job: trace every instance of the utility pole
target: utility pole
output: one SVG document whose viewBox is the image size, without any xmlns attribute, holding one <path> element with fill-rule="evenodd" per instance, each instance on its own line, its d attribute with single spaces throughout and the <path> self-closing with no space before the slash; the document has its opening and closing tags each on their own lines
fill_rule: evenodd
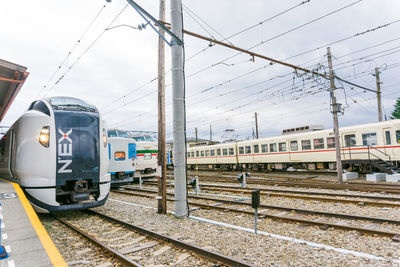
<svg viewBox="0 0 400 267">
<path fill-rule="evenodd" d="M 258 117 L 257 119 L 258 114 L 259 113 L 255 112 L 255 124 L 256 130 L 255 135 L 257 140 L 259 138 L 258 123 Z"/>
<path fill-rule="evenodd" d="M 341 184 L 343 183 L 343 176 L 342 165 L 340 148 L 339 129 L 338 116 L 339 108 L 339 104 L 336 103 L 335 90 L 336 89 L 334 81 L 334 75 L 332 63 L 332 58 L 330 48 L 328 46 L 327 51 L 329 70 L 330 89 L 331 105 L 332 109 L 331 110 L 333 116 L 334 130 L 334 134 L 336 153 L 336 157 L 337 175 L 338 183 Z"/>
<path fill-rule="evenodd" d="M 382 116 L 382 112 L 381 95 L 381 89 L 380 85 L 381 85 L 379 73 L 379 69 L 377 66 L 375 69 L 375 73 L 377 89 L 377 96 L 378 114 L 378 120 L 380 123 L 383 119 Z"/>
<path fill-rule="evenodd" d="M 212 127 L 210 123 L 210 141 L 212 141 Z"/>
<path fill-rule="evenodd" d="M 199 129 L 195 128 L 195 140 L 197 143 L 198 139 L 198 130 Z"/>
<path fill-rule="evenodd" d="M 158 180 L 158 213 L 162 214 L 166 214 L 167 210 L 166 193 L 166 139 L 165 116 L 165 44 L 163 39 L 159 35 L 158 46 L 158 112 L 158 165 L 161 169 L 161 175 Z M 165 20 L 165 0 L 159 0 L 159 20 Z M 164 36 L 164 31 L 160 28 L 160 35 Z"/>
<path fill-rule="evenodd" d="M 173 118 L 174 169 L 175 197 L 175 216 L 178 218 L 182 218 L 188 216 L 187 197 L 186 161 L 186 129 L 185 125 L 186 121 L 185 114 L 185 98 L 184 75 L 183 30 L 183 23 L 182 4 L 181 0 L 171 0 L 171 30 L 173 34 L 175 34 L 182 43 L 180 43 L 175 40 L 171 41 L 172 76 Z"/>
</svg>

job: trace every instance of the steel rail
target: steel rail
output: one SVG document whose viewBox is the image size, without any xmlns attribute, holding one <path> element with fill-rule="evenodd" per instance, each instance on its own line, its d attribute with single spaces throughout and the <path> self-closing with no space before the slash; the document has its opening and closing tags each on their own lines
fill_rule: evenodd
<svg viewBox="0 0 400 267">
<path fill-rule="evenodd" d="M 64 220 L 56 216 L 54 216 L 56 219 L 65 225 L 77 232 L 83 236 L 87 239 L 109 252 L 120 262 L 121 262 L 122 266 L 131 266 L 140 267 L 143 266 L 136 262 L 125 256 L 121 253 L 120 252 L 109 247 L 103 243 L 98 240 L 94 237 L 75 226 Z"/>
<path fill-rule="evenodd" d="M 112 217 L 92 210 L 85 211 L 90 214 L 96 215 L 109 221 L 115 223 L 122 225 L 127 228 L 134 231 L 155 239 L 170 243 L 182 249 L 190 251 L 209 259 L 213 261 L 219 262 L 223 264 L 228 266 L 241 267 L 255 267 L 255 265 L 250 264 L 243 261 L 226 256 L 219 253 L 210 251 L 202 248 L 179 240 L 168 236 L 162 235 L 153 231 L 146 229 Z"/>
</svg>

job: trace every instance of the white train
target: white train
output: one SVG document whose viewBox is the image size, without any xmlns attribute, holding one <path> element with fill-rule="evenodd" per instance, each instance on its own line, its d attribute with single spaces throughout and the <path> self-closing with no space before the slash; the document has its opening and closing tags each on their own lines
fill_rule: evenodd
<svg viewBox="0 0 400 267">
<path fill-rule="evenodd" d="M 190 147 L 187 151 L 187 162 L 189 168 L 195 168 L 196 165 L 203 168 L 216 169 L 224 168 L 229 169 L 250 169 L 261 170 L 284 169 L 290 167 L 312 169 L 336 169 L 336 165 L 334 133 L 332 129 L 296 133 L 296 129 L 287 129 L 284 135 L 266 138 L 207 146 Z M 340 128 L 341 155 L 345 167 L 355 167 L 361 169 L 372 167 L 388 173 L 396 173 L 400 162 L 400 119 L 381 122 Z"/>
<path fill-rule="evenodd" d="M 84 209 L 103 205 L 108 198 L 110 187 L 110 176 L 108 172 L 107 143 L 106 131 L 100 115 L 95 107 L 79 99 L 67 97 L 52 97 L 33 102 L 25 113 L 16 121 L 2 138 L 0 142 L 0 175 L 19 184 L 33 207 L 40 212 L 53 212 L 67 210 Z"/>
<path fill-rule="evenodd" d="M 111 177 L 111 186 L 121 185 L 126 184 L 133 182 L 134 175 L 135 171 L 136 153 L 136 145 L 135 141 L 130 137 L 126 131 L 115 129 L 107 129 L 108 136 L 108 140 L 109 158 L 110 162 L 109 166 L 109 170 Z"/>
<path fill-rule="evenodd" d="M 136 142 L 137 157 L 136 162 L 136 167 L 135 178 L 142 177 L 142 178 L 155 177 L 156 173 L 156 169 L 158 165 L 158 144 L 151 136 L 144 135 L 131 136 Z"/>
</svg>

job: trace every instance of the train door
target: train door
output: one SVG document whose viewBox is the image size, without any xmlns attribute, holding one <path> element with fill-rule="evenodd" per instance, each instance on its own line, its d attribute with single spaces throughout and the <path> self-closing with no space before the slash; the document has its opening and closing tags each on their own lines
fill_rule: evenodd
<svg viewBox="0 0 400 267">
<path fill-rule="evenodd" d="M 301 153 L 298 153 L 299 149 L 299 141 L 296 139 L 292 139 L 291 141 L 290 139 L 288 143 L 289 147 L 288 149 L 289 153 L 289 160 L 291 161 L 300 162 L 301 160 Z"/>
<path fill-rule="evenodd" d="M 10 139 L 10 143 L 9 158 L 8 170 L 10 174 L 10 178 L 12 179 L 16 179 L 15 174 L 14 176 L 13 170 L 15 166 L 15 155 L 16 151 L 15 146 L 16 142 L 15 137 L 15 130 L 13 129 L 11 129 Z"/>
<path fill-rule="evenodd" d="M 352 153 L 354 150 L 352 151 L 352 147 L 354 147 L 359 145 L 361 144 L 357 144 L 357 137 L 356 132 L 344 132 L 346 133 L 341 133 L 341 138 L 340 143 L 342 160 L 351 160 L 352 158 L 356 158 L 360 157 L 355 154 L 356 155 L 352 155 Z"/>
<path fill-rule="evenodd" d="M 382 149 L 385 153 L 389 153 L 392 151 L 386 148 L 394 144 L 392 143 L 395 143 L 392 137 L 391 127 L 386 127 L 382 129 L 382 140 L 378 140 L 378 142 L 377 146 L 379 147 L 383 147 Z"/>
</svg>

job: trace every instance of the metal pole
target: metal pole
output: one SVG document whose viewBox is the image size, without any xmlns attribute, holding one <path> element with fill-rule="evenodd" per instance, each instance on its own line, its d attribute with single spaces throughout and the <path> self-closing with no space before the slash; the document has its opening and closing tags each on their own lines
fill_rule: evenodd
<svg viewBox="0 0 400 267">
<path fill-rule="evenodd" d="M 375 69 L 375 73 L 377 89 L 377 95 L 378 113 L 378 120 L 379 122 L 383 121 L 382 114 L 381 94 L 381 89 L 380 85 L 381 83 L 380 81 L 379 68 L 376 67 Z"/>
<path fill-rule="evenodd" d="M 257 139 L 259 138 L 258 125 L 258 117 L 257 119 L 258 114 L 259 113 L 255 112 L 255 120 L 256 134 L 255 132 L 256 136 L 256 140 Z"/>
<path fill-rule="evenodd" d="M 255 211 L 255 234 L 257 234 L 257 227 L 258 229 L 257 221 L 258 213 L 258 209 L 256 206 Z"/>
<path fill-rule="evenodd" d="M 338 104 L 336 103 L 335 90 L 336 88 L 334 82 L 334 76 L 332 62 L 332 58 L 330 48 L 329 46 L 327 49 L 328 60 L 330 81 L 330 92 L 332 111 L 334 127 L 336 155 L 337 175 L 338 183 L 341 184 L 343 183 L 343 174 L 341 157 L 340 148 L 339 129 L 338 116 Z"/>
<path fill-rule="evenodd" d="M 197 143 L 198 139 L 198 131 L 196 127 L 195 129 L 195 140 Z"/>
<path fill-rule="evenodd" d="M 184 55 L 183 46 L 174 40 L 172 40 L 171 52 L 172 64 L 172 81 L 173 115 L 173 127 L 174 159 L 174 170 L 175 192 L 175 216 L 179 218 L 186 217 L 188 213 L 187 202 L 186 160 L 186 153 L 185 112 L 185 99 L 184 76 Z M 171 30 L 179 39 L 183 41 L 183 23 L 182 4 L 181 0 L 171 0 Z"/>
<path fill-rule="evenodd" d="M 158 58 L 158 164 L 161 168 L 161 176 L 158 180 L 158 196 L 161 196 L 161 199 L 158 199 L 158 213 L 162 214 L 166 214 L 167 209 L 166 194 L 166 139 L 165 116 L 165 44 L 163 38 L 159 35 Z M 160 0 L 159 13 L 159 20 L 165 20 L 165 0 Z M 164 31 L 160 28 L 160 34 L 164 37 Z"/>
<path fill-rule="evenodd" d="M 212 127 L 210 123 L 210 141 L 212 141 Z"/>
</svg>

